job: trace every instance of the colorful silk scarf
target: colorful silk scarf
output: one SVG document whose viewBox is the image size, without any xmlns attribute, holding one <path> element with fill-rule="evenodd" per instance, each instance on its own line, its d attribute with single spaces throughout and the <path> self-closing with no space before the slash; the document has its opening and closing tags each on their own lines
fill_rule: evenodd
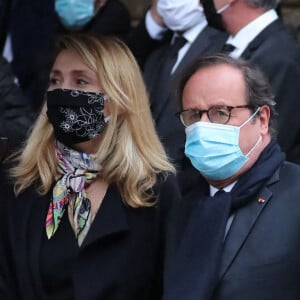
<svg viewBox="0 0 300 300">
<path fill-rule="evenodd" d="M 55 149 L 58 160 L 58 172 L 63 175 L 56 183 L 53 189 L 52 199 L 49 207 L 46 219 L 46 233 L 49 240 L 55 233 L 58 227 L 68 204 L 72 201 L 73 215 L 73 229 L 79 245 L 81 245 L 91 225 L 91 204 L 88 198 L 85 190 L 96 177 L 101 168 L 94 155 L 86 153 L 82 153 L 69 148 L 58 142 L 56 143 Z"/>
</svg>

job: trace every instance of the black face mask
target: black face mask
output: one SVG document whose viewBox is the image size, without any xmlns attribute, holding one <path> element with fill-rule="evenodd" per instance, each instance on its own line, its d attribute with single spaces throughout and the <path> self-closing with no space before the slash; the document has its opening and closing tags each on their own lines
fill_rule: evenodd
<svg viewBox="0 0 300 300">
<path fill-rule="evenodd" d="M 46 97 L 47 103 L 47 115 L 50 122 L 53 126 L 55 135 L 57 140 L 68 146 L 78 143 L 91 140 L 104 131 L 107 122 L 103 114 L 104 102 L 108 97 L 102 93 L 88 92 L 76 90 L 56 89 L 51 91 L 47 91 Z"/>
<path fill-rule="evenodd" d="M 221 14 L 217 13 L 213 0 L 202 0 L 201 3 L 203 7 L 204 13 L 207 20 L 208 25 L 212 27 L 222 31 L 226 31 L 224 27 Z"/>
</svg>

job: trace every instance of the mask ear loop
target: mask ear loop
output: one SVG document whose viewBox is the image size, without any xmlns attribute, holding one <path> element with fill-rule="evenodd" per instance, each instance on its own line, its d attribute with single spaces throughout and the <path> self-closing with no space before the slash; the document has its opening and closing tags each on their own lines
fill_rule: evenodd
<svg viewBox="0 0 300 300">
<path fill-rule="evenodd" d="M 256 111 L 243 123 L 238 127 L 241 128 L 246 124 L 252 119 L 254 118 L 259 111 L 260 109 L 260 107 L 258 107 Z"/>
<path fill-rule="evenodd" d="M 247 157 L 254 151 L 257 146 L 261 141 L 262 139 L 261 135 L 260 135 L 256 143 L 255 144 L 245 156 L 247 156 Z M 239 128 L 243 127 L 243 126 L 256 116 L 257 113 L 259 112 L 260 108 L 259 106 L 256 111 L 251 115 L 249 119 L 244 122 Z"/>
<path fill-rule="evenodd" d="M 262 139 L 261 135 L 260 135 L 256 143 L 255 144 L 246 155 L 247 157 L 254 151 L 257 146 L 261 141 Z"/>
<path fill-rule="evenodd" d="M 230 3 L 225 4 L 222 8 L 221 7 L 218 11 L 217 9 L 217 14 L 220 14 L 226 10 L 230 5 Z"/>
</svg>

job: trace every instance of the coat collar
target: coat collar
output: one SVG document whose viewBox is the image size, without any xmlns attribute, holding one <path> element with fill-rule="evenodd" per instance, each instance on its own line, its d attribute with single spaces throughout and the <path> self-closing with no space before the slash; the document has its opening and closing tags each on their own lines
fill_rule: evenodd
<svg viewBox="0 0 300 300">
<path fill-rule="evenodd" d="M 277 36 L 277 32 L 284 29 L 280 20 L 277 19 L 269 25 L 255 38 L 253 40 L 247 47 L 241 55 L 242 59 L 250 59 L 252 53 L 256 51 L 266 39 L 273 38 L 275 34 Z"/>
<path fill-rule="evenodd" d="M 28 229 L 26 232 L 28 244 L 29 264 L 32 266 L 31 273 L 37 286 L 36 291 L 43 291 L 39 267 L 41 246 L 43 237 L 46 233 L 45 228 L 45 222 L 51 196 L 51 193 L 41 197 L 37 197 L 35 192 L 31 191 L 23 194 L 18 200 L 19 201 L 27 202 L 25 209 L 23 204 L 22 207 L 22 215 L 27 221 L 23 224 L 28 224 Z M 108 190 L 101 206 L 82 245 L 81 244 L 80 251 L 81 251 L 96 241 L 110 235 L 126 231 L 129 228 L 127 220 L 125 203 L 124 204 L 116 186 L 113 185 L 108 187 Z M 38 295 L 38 299 L 43 299 L 43 295 Z"/>
<path fill-rule="evenodd" d="M 116 186 L 114 185 L 108 187 L 108 190 L 99 209 L 88 233 L 86 237 L 81 246 L 81 249 L 83 249 L 94 242 L 110 235 L 127 231 L 129 227 L 125 210 L 126 208 L 124 203 Z"/>
<path fill-rule="evenodd" d="M 260 191 L 256 198 L 248 205 L 239 209 L 239 210 L 234 217 L 234 219 L 227 236 L 225 240 L 222 260 L 220 272 L 220 278 L 222 278 L 238 254 L 243 244 L 249 235 L 251 230 L 255 225 L 260 215 L 264 209 L 268 204 L 272 195 L 272 190 L 268 187 L 279 180 L 279 168 L 269 180 L 265 187 Z"/>
</svg>

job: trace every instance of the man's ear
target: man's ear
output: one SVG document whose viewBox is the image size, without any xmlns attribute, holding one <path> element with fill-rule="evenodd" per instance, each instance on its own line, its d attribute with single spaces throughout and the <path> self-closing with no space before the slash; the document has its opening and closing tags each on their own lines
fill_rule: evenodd
<svg viewBox="0 0 300 300">
<path fill-rule="evenodd" d="M 260 110 L 258 115 L 258 119 L 260 122 L 260 131 L 262 135 L 264 135 L 268 134 L 269 130 L 270 111 L 270 110 L 269 106 L 265 105 L 264 105 L 260 107 Z"/>
</svg>

